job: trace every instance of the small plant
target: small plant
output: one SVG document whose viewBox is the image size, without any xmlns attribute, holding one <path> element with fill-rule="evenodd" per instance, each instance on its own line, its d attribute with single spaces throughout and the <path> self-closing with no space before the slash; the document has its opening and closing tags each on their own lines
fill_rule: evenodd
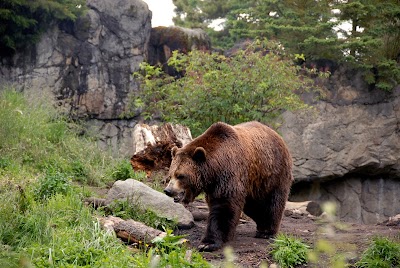
<svg viewBox="0 0 400 268">
<path fill-rule="evenodd" d="M 199 252 L 186 248 L 186 241 L 183 236 L 176 236 L 172 234 L 172 230 L 167 230 L 167 235 L 162 238 L 155 238 L 152 242 L 155 247 L 149 248 L 145 254 L 135 256 L 135 267 L 141 267 L 145 268 L 150 267 L 164 267 L 179 268 L 183 267 L 200 268 L 207 268 L 211 266 L 202 256 Z"/>
<path fill-rule="evenodd" d="M 129 161 L 125 160 L 120 160 L 122 161 L 118 162 L 111 173 L 111 177 L 116 180 L 125 180 L 131 178 L 135 178 L 136 176 Z"/>
<path fill-rule="evenodd" d="M 155 246 L 157 248 L 160 250 L 164 250 L 166 252 L 170 252 L 174 250 L 178 250 L 181 248 L 182 244 L 186 243 L 188 240 L 184 239 L 185 235 L 182 235 L 176 236 L 171 232 L 173 232 L 170 228 L 166 230 L 167 235 L 164 237 L 156 237 L 156 238 L 152 240 L 152 242 Z"/>
<path fill-rule="evenodd" d="M 370 246 L 366 250 L 362 255 L 361 259 L 356 263 L 356 267 L 363 268 L 382 268 L 389 267 L 387 268 L 396 267 L 400 267 L 400 243 L 397 243 L 387 238 L 375 238 Z"/>
<path fill-rule="evenodd" d="M 307 257 L 309 246 L 304 243 L 300 240 L 291 236 L 284 234 L 279 234 L 276 238 L 272 246 L 272 251 L 271 251 L 273 259 L 282 267 L 294 267 L 297 265 L 303 264 L 307 262 Z"/>
<path fill-rule="evenodd" d="M 35 200 L 45 200 L 58 193 L 61 194 L 66 194 L 71 188 L 71 184 L 69 178 L 64 174 L 57 171 L 50 170 L 38 180 L 38 184 L 34 191 L 34 196 Z"/>
<path fill-rule="evenodd" d="M 11 165 L 11 160 L 9 158 L 5 157 L 0 157 L 0 169 L 5 169 Z"/>
</svg>

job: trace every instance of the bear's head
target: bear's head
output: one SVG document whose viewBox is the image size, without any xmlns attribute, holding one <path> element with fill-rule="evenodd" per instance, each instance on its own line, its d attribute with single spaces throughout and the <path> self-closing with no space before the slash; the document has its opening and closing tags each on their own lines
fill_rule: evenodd
<svg viewBox="0 0 400 268">
<path fill-rule="evenodd" d="M 194 198 L 202 192 L 203 186 L 200 169 L 201 164 L 206 160 L 206 150 L 202 147 L 193 147 L 195 148 L 188 147 L 180 148 L 174 147 L 172 150 L 172 160 L 169 171 L 169 177 L 168 175 L 169 182 L 164 191 L 168 196 L 174 197 L 174 202 L 180 202 L 186 205 L 187 204 L 194 201 Z"/>
</svg>

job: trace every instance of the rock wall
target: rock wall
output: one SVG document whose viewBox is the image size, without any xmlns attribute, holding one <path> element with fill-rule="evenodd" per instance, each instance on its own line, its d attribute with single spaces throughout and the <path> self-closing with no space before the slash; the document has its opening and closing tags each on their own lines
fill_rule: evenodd
<svg viewBox="0 0 400 268">
<path fill-rule="evenodd" d="M 398 193 L 400 185 L 400 180 L 389 178 L 385 176 L 373 176 L 375 177 L 356 175 L 352 175 L 327 181 L 300 182 L 295 184 L 292 189 L 291 201 L 295 201 L 314 200 L 320 203 L 327 201 L 334 201 L 337 205 L 337 216 L 342 220 L 352 222 L 371 224 L 382 222 L 392 216 L 399 214 L 400 195 Z"/>
<path fill-rule="evenodd" d="M 46 96 L 53 96 L 56 103 L 59 108 L 72 116 L 85 119 L 89 131 L 98 136 L 100 148 L 111 149 L 117 155 L 130 157 L 134 154 L 135 139 L 133 129 L 139 119 L 139 112 L 130 119 L 121 119 L 127 105 L 130 93 L 138 90 L 138 83 L 132 78 L 132 73 L 139 70 L 139 64 L 146 59 L 156 64 L 164 65 L 173 50 L 177 49 L 186 52 L 194 48 L 210 49 L 210 42 L 204 31 L 187 29 L 176 27 L 158 27 L 151 30 L 151 14 L 146 3 L 141 0 L 87 0 L 88 9 L 85 15 L 74 23 L 63 23 L 59 25 L 50 25 L 48 30 L 36 45 L 9 58 L 2 59 L 0 63 L 0 86 L 11 84 L 21 91 L 34 91 L 34 94 L 42 94 Z M 169 33 L 161 37 L 161 33 Z"/>
<path fill-rule="evenodd" d="M 13 83 L 19 86 L 21 90 L 39 90 L 51 92 L 60 107 L 75 116 L 102 119 L 117 119 L 124 110 L 129 92 L 137 90 L 138 86 L 132 77 L 132 73 L 138 70 L 139 65 L 146 57 L 151 28 L 151 13 L 145 3 L 140 0 L 117 0 L 113 1 L 95 0 L 87 0 L 88 9 L 85 15 L 74 23 L 63 23 L 59 25 L 49 25 L 49 29 L 43 36 L 37 45 L 8 59 L 4 59 L 0 67 L 0 84 Z"/>
<path fill-rule="evenodd" d="M 338 216 L 344 220 L 367 223 L 375 223 L 389 217 L 400 213 L 400 200 L 398 196 L 398 190 L 400 186 L 400 87 L 390 93 L 370 88 L 363 80 L 360 74 L 348 68 L 340 68 L 330 79 L 323 82 L 327 88 L 326 97 L 322 100 L 312 103 L 314 110 L 303 113 L 297 113 L 285 112 L 284 117 L 284 122 L 279 130 L 290 148 L 294 161 L 294 175 L 296 182 L 292 190 L 291 200 L 296 201 L 312 200 L 321 201 L 332 200 L 338 203 Z"/>
<path fill-rule="evenodd" d="M 176 26 L 168 27 L 160 26 L 152 29 L 149 44 L 148 62 L 152 65 L 161 65 L 164 71 L 169 74 L 176 76 L 180 74 L 173 68 L 167 65 L 168 59 L 172 56 L 172 52 L 177 50 L 183 54 L 195 49 L 205 51 L 211 51 L 211 43 L 210 39 L 203 29 L 189 29 Z"/>
</svg>

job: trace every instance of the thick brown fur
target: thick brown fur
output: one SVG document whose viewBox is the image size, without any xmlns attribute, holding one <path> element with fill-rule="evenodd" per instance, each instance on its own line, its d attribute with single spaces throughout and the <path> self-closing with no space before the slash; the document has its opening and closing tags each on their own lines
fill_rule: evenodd
<svg viewBox="0 0 400 268">
<path fill-rule="evenodd" d="M 207 229 L 199 249 L 206 251 L 212 251 L 222 247 L 223 243 L 233 239 L 240 215 L 242 211 L 254 220 L 257 225 L 256 237 L 267 238 L 273 236 L 278 232 L 285 206 L 293 179 L 292 174 L 292 160 L 289 152 L 282 138 L 274 131 L 268 127 L 258 122 L 250 122 L 232 126 L 220 122 L 214 124 L 204 133 L 182 148 L 173 148 L 172 153 L 173 157 L 169 172 L 170 181 L 165 191 L 168 195 L 173 196 L 176 202 L 188 203 L 193 201 L 197 195 L 204 191 L 209 208 L 209 213 Z"/>
</svg>

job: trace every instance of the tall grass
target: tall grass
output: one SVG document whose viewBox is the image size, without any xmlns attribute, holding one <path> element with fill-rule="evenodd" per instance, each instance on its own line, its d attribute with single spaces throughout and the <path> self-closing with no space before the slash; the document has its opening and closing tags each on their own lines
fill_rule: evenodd
<svg viewBox="0 0 400 268">
<path fill-rule="evenodd" d="M 0 238 L 0 267 L 17 267 L 25 264 L 40 267 L 66 266 L 121 267 L 132 261 L 132 256 L 120 242 L 112 235 L 101 231 L 92 210 L 83 206 L 81 190 L 73 186 L 73 182 L 80 182 L 81 184 L 102 185 L 113 178 L 109 176 L 120 161 L 97 148 L 95 140 L 79 134 L 82 130 L 77 123 L 58 113 L 44 97 L 27 96 L 10 89 L 1 89 L 0 94 Z"/>
<path fill-rule="evenodd" d="M 98 150 L 95 140 L 77 134 L 81 131 L 80 125 L 59 114 L 45 99 L 30 96 L 28 101 L 27 97 L 10 89 L 0 91 L 0 175 L 14 179 L 25 179 L 25 174 L 45 173 L 52 169 L 64 174 L 75 180 L 94 185 L 100 185 L 110 179 L 106 175 L 108 170 L 118 162 L 109 155 Z"/>
<path fill-rule="evenodd" d="M 146 267 L 153 256 L 147 251 L 133 253 L 114 235 L 101 230 L 96 218 L 100 213 L 84 206 L 82 200 L 85 193 L 82 185 L 104 185 L 111 181 L 144 175 L 133 173 L 126 159 L 114 159 L 112 155 L 97 148 L 95 139 L 79 134 L 83 132 L 78 124 L 61 115 L 43 98 L 21 94 L 9 89 L 0 89 L 0 267 Z M 186 250 L 177 248 L 170 252 L 157 252 L 161 263 L 176 262 L 170 267 L 182 267 L 182 261 L 189 267 L 204 267 L 208 266 L 199 253 L 194 253 L 191 259 L 185 258 Z"/>
<path fill-rule="evenodd" d="M 395 241 L 388 238 L 380 237 L 375 237 L 369 247 L 364 251 L 362 255 L 360 260 L 356 263 L 356 267 L 363 268 L 382 268 L 389 267 L 387 268 L 396 267 L 400 267 L 400 243 Z"/>
<path fill-rule="evenodd" d="M 272 257 L 279 265 L 281 267 L 291 267 L 289 268 L 295 267 L 299 265 L 307 263 L 307 255 L 309 250 L 309 246 L 307 245 L 299 239 L 292 236 L 281 233 L 277 235 L 277 236 L 272 246 L 272 252 L 271 250 Z"/>
<path fill-rule="evenodd" d="M 1 192 L 0 200 L 4 201 L 6 197 L 9 202 L 0 202 L 0 213 L 5 216 L 0 218 L 0 246 L 5 249 L 0 254 L 0 267 L 15 267 L 22 262 L 39 267 L 63 267 L 67 266 L 74 267 L 78 266 L 103 267 L 125 267 L 134 259 L 127 249 L 114 236 L 100 229 L 90 209 L 82 205 L 82 201 L 76 192 L 71 191 L 66 194 L 57 194 L 43 202 L 38 202 L 33 199 L 29 190 L 24 192 L 25 198 L 29 199 L 27 208 L 22 212 L 20 205 L 21 192 L 15 189 L 10 189 Z"/>
</svg>

